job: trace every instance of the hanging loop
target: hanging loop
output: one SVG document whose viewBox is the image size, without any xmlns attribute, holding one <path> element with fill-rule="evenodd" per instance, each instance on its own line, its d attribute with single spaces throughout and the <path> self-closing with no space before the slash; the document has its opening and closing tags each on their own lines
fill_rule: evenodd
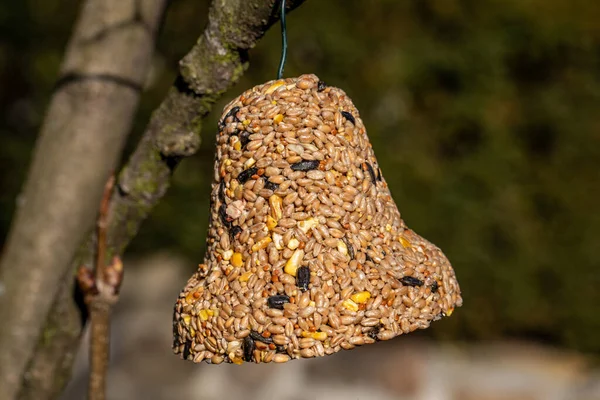
<svg viewBox="0 0 600 400">
<path fill-rule="evenodd" d="M 287 39 L 286 16 L 286 0 L 281 0 L 280 4 L 281 8 L 280 13 L 281 11 L 280 19 L 281 25 L 282 47 L 282 52 L 277 75 L 277 79 L 282 79 L 284 67 L 286 61 L 287 55 Z"/>
</svg>

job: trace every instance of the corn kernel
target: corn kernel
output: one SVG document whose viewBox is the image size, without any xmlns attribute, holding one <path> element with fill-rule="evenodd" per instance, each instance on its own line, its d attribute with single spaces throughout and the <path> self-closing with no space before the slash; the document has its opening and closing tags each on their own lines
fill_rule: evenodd
<svg viewBox="0 0 600 400">
<path fill-rule="evenodd" d="M 273 217 L 269 215 L 267 218 L 266 227 L 267 225 L 268 230 L 272 230 L 276 227 L 278 223 L 277 222 Z"/>
<path fill-rule="evenodd" d="M 387 232 L 390 232 L 392 230 L 392 226 L 390 224 L 386 224 L 385 228 Z"/>
<path fill-rule="evenodd" d="M 309 336 L 316 340 L 323 341 L 325 341 L 327 338 L 327 333 L 325 332 L 319 331 L 321 332 L 314 332 Z"/>
<path fill-rule="evenodd" d="M 277 81 L 268 88 L 265 92 L 266 94 L 270 94 L 274 92 L 277 88 L 281 87 L 285 82 L 282 80 L 278 80 L 280 81 Z"/>
<path fill-rule="evenodd" d="M 297 249 L 299 245 L 299 241 L 295 238 L 292 238 L 288 243 L 287 247 L 292 250 L 293 250 Z"/>
<path fill-rule="evenodd" d="M 314 218 L 311 218 L 298 222 L 298 227 L 305 233 L 306 233 L 311 229 L 319 225 L 319 223 L 318 219 Z"/>
<path fill-rule="evenodd" d="M 191 318 L 189 315 L 184 315 L 183 318 L 184 323 L 187 327 L 190 324 Z"/>
<path fill-rule="evenodd" d="M 247 169 L 253 166 L 256 162 L 256 160 L 254 158 L 250 157 L 244 164 L 245 169 Z"/>
<path fill-rule="evenodd" d="M 190 328 L 190 333 L 191 337 L 195 337 L 196 333 L 196 331 L 192 328 Z"/>
<path fill-rule="evenodd" d="M 296 276 L 297 270 L 299 267 L 304 255 L 304 251 L 300 249 L 296 249 L 290 258 L 286 263 L 284 269 L 285 273 L 290 274 L 288 275 Z"/>
<path fill-rule="evenodd" d="M 235 140 L 233 144 L 233 148 L 237 151 L 240 151 L 241 149 L 241 143 L 238 138 L 238 140 Z"/>
<path fill-rule="evenodd" d="M 240 365 L 243 364 L 244 361 L 241 358 L 237 357 L 231 357 L 230 355 L 230 358 L 234 364 Z"/>
<path fill-rule="evenodd" d="M 230 166 L 232 164 L 232 160 L 230 159 L 226 159 L 224 162 L 225 166 Z"/>
<path fill-rule="evenodd" d="M 242 254 L 237 252 L 233 254 L 231 258 L 231 264 L 235 267 L 241 267 L 243 264 Z"/>
<path fill-rule="evenodd" d="M 346 244 L 341 240 L 339 240 L 337 246 L 338 251 L 344 255 L 348 255 L 348 249 Z"/>
<path fill-rule="evenodd" d="M 239 281 L 242 282 L 247 282 L 253 273 L 250 271 L 248 271 L 244 273 L 239 277 Z"/>
<path fill-rule="evenodd" d="M 347 299 L 341 304 L 347 309 L 353 311 L 358 311 L 359 307 L 353 300 L 349 299 Z"/>
<path fill-rule="evenodd" d="M 401 243 L 404 248 L 408 248 L 412 247 L 410 242 L 406 239 L 404 237 L 400 236 L 399 238 L 399 242 Z"/>
<path fill-rule="evenodd" d="M 193 303 L 194 301 L 193 293 L 191 292 L 189 292 L 185 297 L 186 302 L 189 304 L 189 303 Z"/>
<path fill-rule="evenodd" d="M 282 250 L 284 247 L 283 237 L 282 235 L 277 233 L 273 233 L 272 238 L 273 236 L 273 241 L 277 250 Z"/>
<path fill-rule="evenodd" d="M 454 308 L 453 307 L 449 308 L 446 312 L 446 316 L 450 317 L 453 314 Z"/>
<path fill-rule="evenodd" d="M 204 309 L 202 310 L 200 310 L 199 313 L 200 318 L 204 321 L 208 320 L 209 316 L 207 311 L 209 310 Z"/>
<path fill-rule="evenodd" d="M 281 198 L 277 195 L 274 194 L 269 197 L 269 203 L 271 212 L 271 216 L 277 221 L 282 218 L 283 214 L 283 202 Z"/>
<path fill-rule="evenodd" d="M 251 249 L 254 252 L 258 251 L 267 247 L 270 242 L 271 244 L 272 238 L 268 236 L 265 237 L 254 244 Z"/>
<path fill-rule="evenodd" d="M 252 122 L 248 119 L 246 119 L 242 121 L 243 125 L 247 126 Z"/>
<path fill-rule="evenodd" d="M 358 292 L 354 294 L 351 296 L 351 300 L 359 304 L 366 303 L 364 302 L 368 301 L 371 296 L 370 292 L 366 291 L 361 291 L 363 292 Z"/>
<path fill-rule="evenodd" d="M 224 251 L 222 254 L 223 260 L 228 261 L 230 260 L 233 254 L 233 250 L 229 249 L 231 250 Z"/>
<path fill-rule="evenodd" d="M 274 123 L 278 123 L 282 122 L 284 117 L 283 114 L 277 114 L 273 119 Z"/>
</svg>

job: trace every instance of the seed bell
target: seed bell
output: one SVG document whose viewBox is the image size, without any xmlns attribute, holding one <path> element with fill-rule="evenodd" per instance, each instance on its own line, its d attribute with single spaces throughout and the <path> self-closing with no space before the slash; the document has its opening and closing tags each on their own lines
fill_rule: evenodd
<svg viewBox="0 0 600 400">
<path fill-rule="evenodd" d="M 327 86 L 314 75 L 303 76 L 269 82 L 250 89 L 227 105 L 219 125 L 207 252 L 204 262 L 190 279 L 178 298 L 174 312 L 174 352 L 189 360 L 213 363 L 277 362 L 328 355 L 428 327 L 430 322 L 450 315 L 462 302 L 454 271 L 441 250 L 406 227 L 392 198 L 357 110 L 348 96 L 340 89 Z"/>
</svg>

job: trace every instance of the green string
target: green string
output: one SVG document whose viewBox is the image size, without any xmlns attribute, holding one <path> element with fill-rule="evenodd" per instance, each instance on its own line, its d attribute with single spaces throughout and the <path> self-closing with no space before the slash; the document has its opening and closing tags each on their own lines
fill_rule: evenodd
<svg viewBox="0 0 600 400">
<path fill-rule="evenodd" d="M 285 7 L 286 0 L 281 0 L 281 14 L 280 18 L 281 24 L 282 48 L 282 52 L 278 70 L 277 79 L 282 79 L 284 67 L 287 55 L 287 39 L 286 20 L 286 16 Z"/>
</svg>

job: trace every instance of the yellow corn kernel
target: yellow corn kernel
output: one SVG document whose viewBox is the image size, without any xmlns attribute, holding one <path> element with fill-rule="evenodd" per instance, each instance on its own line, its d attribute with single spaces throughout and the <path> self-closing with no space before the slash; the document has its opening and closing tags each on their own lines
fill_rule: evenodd
<svg viewBox="0 0 600 400">
<path fill-rule="evenodd" d="M 204 321 L 208 320 L 209 314 L 208 316 L 207 310 L 203 309 L 204 310 L 200 310 L 199 313 L 200 318 Z"/>
<path fill-rule="evenodd" d="M 278 123 L 282 122 L 284 117 L 283 114 L 277 114 L 273 119 L 274 123 Z"/>
<path fill-rule="evenodd" d="M 338 251 L 344 255 L 348 255 L 348 249 L 346 244 L 341 240 L 339 240 L 337 246 Z"/>
<path fill-rule="evenodd" d="M 258 251 L 267 247 L 270 242 L 271 244 L 272 238 L 268 236 L 265 237 L 254 244 L 251 249 L 254 252 Z"/>
<path fill-rule="evenodd" d="M 224 161 L 224 165 L 226 166 L 230 166 L 232 164 L 232 160 L 231 159 L 227 159 Z"/>
<path fill-rule="evenodd" d="M 346 299 L 342 304 L 346 309 L 353 311 L 358 311 L 359 307 L 357 303 L 350 299 Z"/>
<path fill-rule="evenodd" d="M 243 362 L 242 358 L 236 357 L 231 357 L 230 355 L 230 358 L 234 364 L 240 365 L 243 364 L 244 360 Z"/>
<path fill-rule="evenodd" d="M 190 324 L 191 318 L 189 315 L 184 315 L 183 318 L 184 323 L 187 327 Z"/>
<path fill-rule="evenodd" d="M 273 241 L 277 250 L 282 250 L 284 247 L 283 237 L 282 235 L 277 233 L 273 233 L 272 238 L 273 236 Z"/>
<path fill-rule="evenodd" d="M 250 271 L 248 271 L 244 273 L 239 277 L 239 281 L 242 282 L 247 282 L 253 273 Z"/>
<path fill-rule="evenodd" d="M 277 222 L 273 217 L 269 215 L 267 218 L 266 227 L 267 225 L 268 230 L 272 230 L 276 227 L 278 223 Z"/>
<path fill-rule="evenodd" d="M 361 291 L 363 292 L 358 292 L 354 294 L 351 296 L 351 300 L 359 304 L 366 303 L 364 302 L 368 301 L 371 296 L 370 292 L 366 291 Z"/>
<path fill-rule="evenodd" d="M 238 140 L 236 140 L 235 142 L 234 140 L 233 147 L 236 151 L 240 151 L 241 149 L 241 142 Z"/>
<path fill-rule="evenodd" d="M 287 247 L 292 250 L 294 250 L 298 248 L 299 246 L 299 242 L 296 238 L 292 238 L 288 243 Z"/>
<path fill-rule="evenodd" d="M 297 249 L 288 260 L 285 265 L 284 270 L 284 272 L 295 277 L 304 255 L 304 251 L 300 249 Z"/>
<path fill-rule="evenodd" d="M 191 337 L 195 337 L 196 333 L 196 331 L 192 328 L 190 326 L 190 333 Z"/>
<path fill-rule="evenodd" d="M 298 227 L 305 233 L 306 233 L 311 229 L 319 225 L 319 223 L 318 219 L 314 218 L 311 218 L 298 222 Z"/>
<path fill-rule="evenodd" d="M 271 103 L 272 105 L 276 105 L 277 103 L 277 101 L 276 100 L 272 100 Z"/>
<path fill-rule="evenodd" d="M 223 260 L 228 261 L 230 260 L 233 254 L 233 250 L 229 249 L 231 250 L 224 251 L 222 254 Z"/>
<path fill-rule="evenodd" d="M 404 248 L 408 248 L 412 247 L 410 242 L 406 239 L 404 237 L 400 236 L 399 238 L 399 242 L 401 243 Z"/>
<path fill-rule="evenodd" d="M 272 84 L 265 92 L 266 94 L 270 94 L 272 93 L 278 88 L 285 84 L 286 83 L 282 80 L 279 80 Z"/>
<path fill-rule="evenodd" d="M 392 226 L 390 224 L 386 224 L 385 228 L 387 232 L 390 232 L 392 230 Z"/>
<path fill-rule="evenodd" d="M 194 300 L 193 293 L 194 292 L 189 292 L 185 297 L 186 302 L 189 304 L 189 303 L 193 303 L 195 299 Z"/>
<path fill-rule="evenodd" d="M 305 338 L 312 338 L 316 340 L 323 341 L 327 339 L 327 333 L 322 331 L 314 332 L 302 331 L 301 336 Z"/>
<path fill-rule="evenodd" d="M 242 254 L 237 252 L 233 254 L 231 258 L 231 264 L 235 267 L 241 267 L 243 264 Z"/>
<path fill-rule="evenodd" d="M 454 308 L 452 307 L 450 308 L 446 311 L 446 316 L 450 317 L 452 314 L 454 310 Z"/>
<path fill-rule="evenodd" d="M 246 161 L 244 164 L 245 169 L 247 169 L 253 166 L 256 162 L 256 160 L 252 157 L 247 160 Z"/>
<path fill-rule="evenodd" d="M 283 202 L 281 198 L 277 195 L 274 194 L 269 197 L 269 202 L 271 214 L 272 217 L 277 221 L 282 218 L 283 214 Z"/>
<path fill-rule="evenodd" d="M 243 125 L 247 126 L 252 122 L 248 119 L 246 119 L 242 122 L 243 124 Z"/>
</svg>

